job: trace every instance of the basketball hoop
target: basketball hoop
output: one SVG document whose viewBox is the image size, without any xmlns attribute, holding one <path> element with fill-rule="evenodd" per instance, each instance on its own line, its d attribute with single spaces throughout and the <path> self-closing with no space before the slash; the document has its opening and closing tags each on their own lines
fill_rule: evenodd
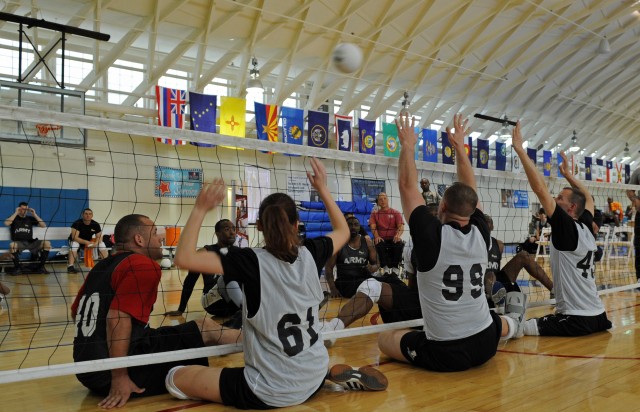
<svg viewBox="0 0 640 412">
<path fill-rule="evenodd" d="M 50 137 L 48 132 L 54 131 L 58 131 L 63 127 L 59 125 L 47 124 L 36 124 L 37 134 L 42 140 L 42 145 L 55 146 L 55 132 Z"/>
</svg>

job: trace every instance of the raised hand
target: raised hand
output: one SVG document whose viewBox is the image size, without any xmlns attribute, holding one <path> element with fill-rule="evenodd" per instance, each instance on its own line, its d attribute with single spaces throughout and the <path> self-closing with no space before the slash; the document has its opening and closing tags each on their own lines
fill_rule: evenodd
<svg viewBox="0 0 640 412">
<path fill-rule="evenodd" d="M 195 202 L 195 207 L 204 209 L 204 210 L 208 211 L 219 205 L 223 202 L 226 193 L 226 186 L 222 178 L 214 178 L 210 184 L 204 184 Z"/>
<path fill-rule="evenodd" d="M 322 162 L 318 159 L 314 157 L 310 158 L 310 162 L 313 172 L 306 172 L 309 181 L 314 188 L 318 191 L 323 188 L 326 188 L 327 182 L 327 176 L 326 169 Z"/>
<path fill-rule="evenodd" d="M 467 119 L 462 120 L 463 116 L 460 114 L 455 114 L 453 124 L 455 131 L 454 131 L 449 127 L 445 128 L 451 145 L 459 149 L 464 150 L 464 138 L 470 133 L 470 128 L 467 127 L 469 120 Z"/>
<path fill-rule="evenodd" d="M 568 160 L 564 151 L 561 151 L 560 154 L 562 158 L 562 162 L 559 166 L 560 171 L 564 177 L 571 175 L 572 175 L 571 170 L 570 172 Z"/>
<path fill-rule="evenodd" d="M 512 139 L 512 145 L 514 149 L 519 150 L 523 150 L 523 140 L 521 132 L 521 127 L 520 122 L 519 120 L 513 130 Z"/>
<path fill-rule="evenodd" d="M 401 114 L 395 121 L 398 131 L 398 137 L 403 148 L 412 148 L 416 146 L 417 140 L 417 136 L 415 132 L 415 118 L 411 116 L 411 121 L 409 121 L 409 113 Z"/>
</svg>

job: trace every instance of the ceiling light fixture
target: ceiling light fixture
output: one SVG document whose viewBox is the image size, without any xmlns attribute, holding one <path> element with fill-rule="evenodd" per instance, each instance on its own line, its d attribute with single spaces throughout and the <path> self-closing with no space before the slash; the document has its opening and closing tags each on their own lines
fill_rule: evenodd
<svg viewBox="0 0 640 412">
<path fill-rule="evenodd" d="M 411 116 L 411 114 L 409 111 L 410 102 L 409 99 L 409 95 L 407 91 L 405 91 L 403 95 L 402 108 L 400 111 L 400 116 L 404 115 Z"/>
<path fill-rule="evenodd" d="M 505 115 L 503 120 L 502 127 L 499 132 L 499 136 L 501 140 L 505 141 L 512 137 L 511 130 L 509 130 L 509 125 L 507 116 Z"/>
<path fill-rule="evenodd" d="M 250 70 L 250 78 L 246 88 L 248 92 L 253 92 L 264 91 L 264 87 L 259 78 L 261 74 L 257 68 L 258 62 L 256 57 L 254 56 L 251 62 L 253 66 Z"/>
<path fill-rule="evenodd" d="M 573 152 L 580 150 L 580 146 L 579 148 L 578 143 L 577 134 L 575 130 L 573 131 L 573 135 L 571 139 L 571 145 L 569 149 L 572 153 Z"/>
<path fill-rule="evenodd" d="M 627 141 L 625 144 L 624 152 L 625 156 L 628 156 L 630 152 L 629 145 Z"/>
<path fill-rule="evenodd" d="M 600 41 L 598 49 L 598 53 L 601 54 L 606 54 L 610 53 L 611 49 L 610 44 L 606 36 L 603 36 L 603 37 Z"/>
</svg>

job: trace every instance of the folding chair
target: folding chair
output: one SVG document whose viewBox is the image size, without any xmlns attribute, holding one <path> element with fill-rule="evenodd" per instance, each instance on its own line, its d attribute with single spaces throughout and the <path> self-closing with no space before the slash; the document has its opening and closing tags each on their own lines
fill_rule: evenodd
<svg viewBox="0 0 640 412">
<path fill-rule="evenodd" d="M 633 246 L 634 234 L 634 228 L 626 225 L 624 226 L 615 227 L 609 241 L 609 250 L 607 255 L 608 263 L 610 259 L 618 259 L 623 258 L 627 259 L 627 264 L 634 250 Z"/>
<path fill-rule="evenodd" d="M 547 227 L 548 228 L 542 228 L 539 240 L 535 243 L 537 243 L 537 248 L 535 260 L 538 262 L 538 258 L 542 258 L 544 264 L 544 259 L 549 257 L 549 248 L 551 232 L 551 228 Z"/>
</svg>

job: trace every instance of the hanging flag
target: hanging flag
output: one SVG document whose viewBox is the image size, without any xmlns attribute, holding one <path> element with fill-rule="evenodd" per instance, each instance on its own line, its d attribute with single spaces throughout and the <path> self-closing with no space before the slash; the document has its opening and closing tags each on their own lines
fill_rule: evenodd
<svg viewBox="0 0 640 412">
<path fill-rule="evenodd" d="M 625 176 L 624 180 L 625 184 L 628 184 L 630 180 L 631 171 L 630 170 L 630 166 L 629 164 L 625 164 L 625 168 L 624 166 L 625 172 Z"/>
<path fill-rule="evenodd" d="M 464 145 L 465 151 L 466 154 L 469 159 L 470 163 L 473 164 L 472 160 L 473 144 L 472 138 L 470 136 L 466 139 L 468 139 L 468 143 Z"/>
<path fill-rule="evenodd" d="M 606 161 L 606 171 L 605 169 L 606 182 L 609 183 L 613 182 L 613 175 L 612 171 L 613 167 L 613 162 L 611 161 Z"/>
<path fill-rule="evenodd" d="M 579 165 L 577 155 L 571 154 L 570 159 L 571 169 L 570 169 L 572 173 L 574 176 L 578 176 L 579 174 Z"/>
<path fill-rule="evenodd" d="M 428 162 L 432 162 L 436 163 L 438 158 L 437 147 L 437 131 L 430 129 L 422 129 L 423 149 L 423 160 Z"/>
<path fill-rule="evenodd" d="M 603 182 L 605 178 L 604 165 L 604 163 L 602 159 L 596 159 L 596 165 L 592 165 L 592 174 L 594 177 L 593 181 L 594 180 L 598 182 Z"/>
<path fill-rule="evenodd" d="M 521 163 L 521 161 L 517 153 L 511 147 L 512 165 L 512 172 L 516 174 L 522 173 L 523 169 Z"/>
<path fill-rule="evenodd" d="M 533 161 L 534 165 L 538 164 L 537 163 L 537 150 L 534 148 L 527 148 L 527 154 L 529 158 Z"/>
<path fill-rule="evenodd" d="M 352 116 L 336 115 L 335 116 L 336 143 L 338 150 L 343 151 L 352 151 L 353 144 L 352 135 Z"/>
<path fill-rule="evenodd" d="M 560 152 L 557 152 L 556 156 L 557 158 L 557 166 L 558 164 L 557 175 L 559 177 L 563 177 L 563 176 L 560 170 L 560 165 L 562 164 L 563 160 L 561 155 Z"/>
<path fill-rule="evenodd" d="M 308 146 L 322 148 L 328 148 L 328 135 L 329 117 L 329 113 L 309 110 L 308 113 Z"/>
<path fill-rule="evenodd" d="M 448 134 L 445 132 L 441 132 L 442 150 L 442 158 L 444 164 L 455 164 L 455 152 L 448 138 Z"/>
<path fill-rule="evenodd" d="M 375 155 L 375 120 L 367 120 L 359 118 L 358 120 L 359 130 L 359 149 L 360 153 Z"/>
<path fill-rule="evenodd" d="M 495 143 L 496 159 L 496 170 L 503 171 L 507 170 L 506 169 L 506 144 L 501 142 L 497 142 Z"/>
<path fill-rule="evenodd" d="M 156 85 L 156 97 L 158 108 L 158 124 L 161 126 L 182 129 L 186 103 L 186 91 L 168 88 Z"/>
<path fill-rule="evenodd" d="M 394 123 L 383 123 L 383 137 L 384 155 L 388 157 L 399 157 L 400 151 L 400 143 L 399 143 L 397 127 Z"/>
<path fill-rule="evenodd" d="M 257 139 L 272 142 L 278 142 L 278 105 L 266 105 L 258 102 L 254 102 L 256 127 Z"/>
<path fill-rule="evenodd" d="M 212 133 L 216 133 L 217 101 L 217 96 L 213 95 L 209 95 L 192 92 L 189 92 L 190 118 L 190 126 L 191 130 Z M 215 145 L 208 143 L 190 141 L 192 145 L 203 147 L 215 147 Z"/>
<path fill-rule="evenodd" d="M 489 153 L 489 144 L 488 140 L 482 139 L 477 139 L 477 146 L 476 163 L 478 168 L 488 169 Z"/>
<path fill-rule="evenodd" d="M 304 110 L 295 108 L 283 107 L 281 108 L 282 130 L 284 143 L 302 145 L 303 138 L 302 140 L 304 124 Z"/>
<path fill-rule="evenodd" d="M 166 144 L 171 145 L 186 145 L 187 141 L 186 140 L 176 139 L 166 138 L 162 138 L 158 137 L 157 139 L 156 137 L 156 141 Z"/>
<path fill-rule="evenodd" d="M 551 169 L 552 155 L 551 151 L 544 150 L 543 153 L 543 172 L 544 176 L 550 176 L 551 174 Z"/>
<path fill-rule="evenodd" d="M 592 157 L 585 157 L 585 180 L 593 180 L 592 177 Z"/>
<path fill-rule="evenodd" d="M 220 134 L 224 135 L 240 137 L 244 138 L 246 133 L 246 123 L 245 119 L 246 103 L 246 99 L 224 96 L 221 97 L 220 112 Z"/>
<path fill-rule="evenodd" d="M 615 164 L 616 170 L 616 183 L 622 183 L 623 181 L 623 164 L 619 163 L 617 163 Z"/>
</svg>

